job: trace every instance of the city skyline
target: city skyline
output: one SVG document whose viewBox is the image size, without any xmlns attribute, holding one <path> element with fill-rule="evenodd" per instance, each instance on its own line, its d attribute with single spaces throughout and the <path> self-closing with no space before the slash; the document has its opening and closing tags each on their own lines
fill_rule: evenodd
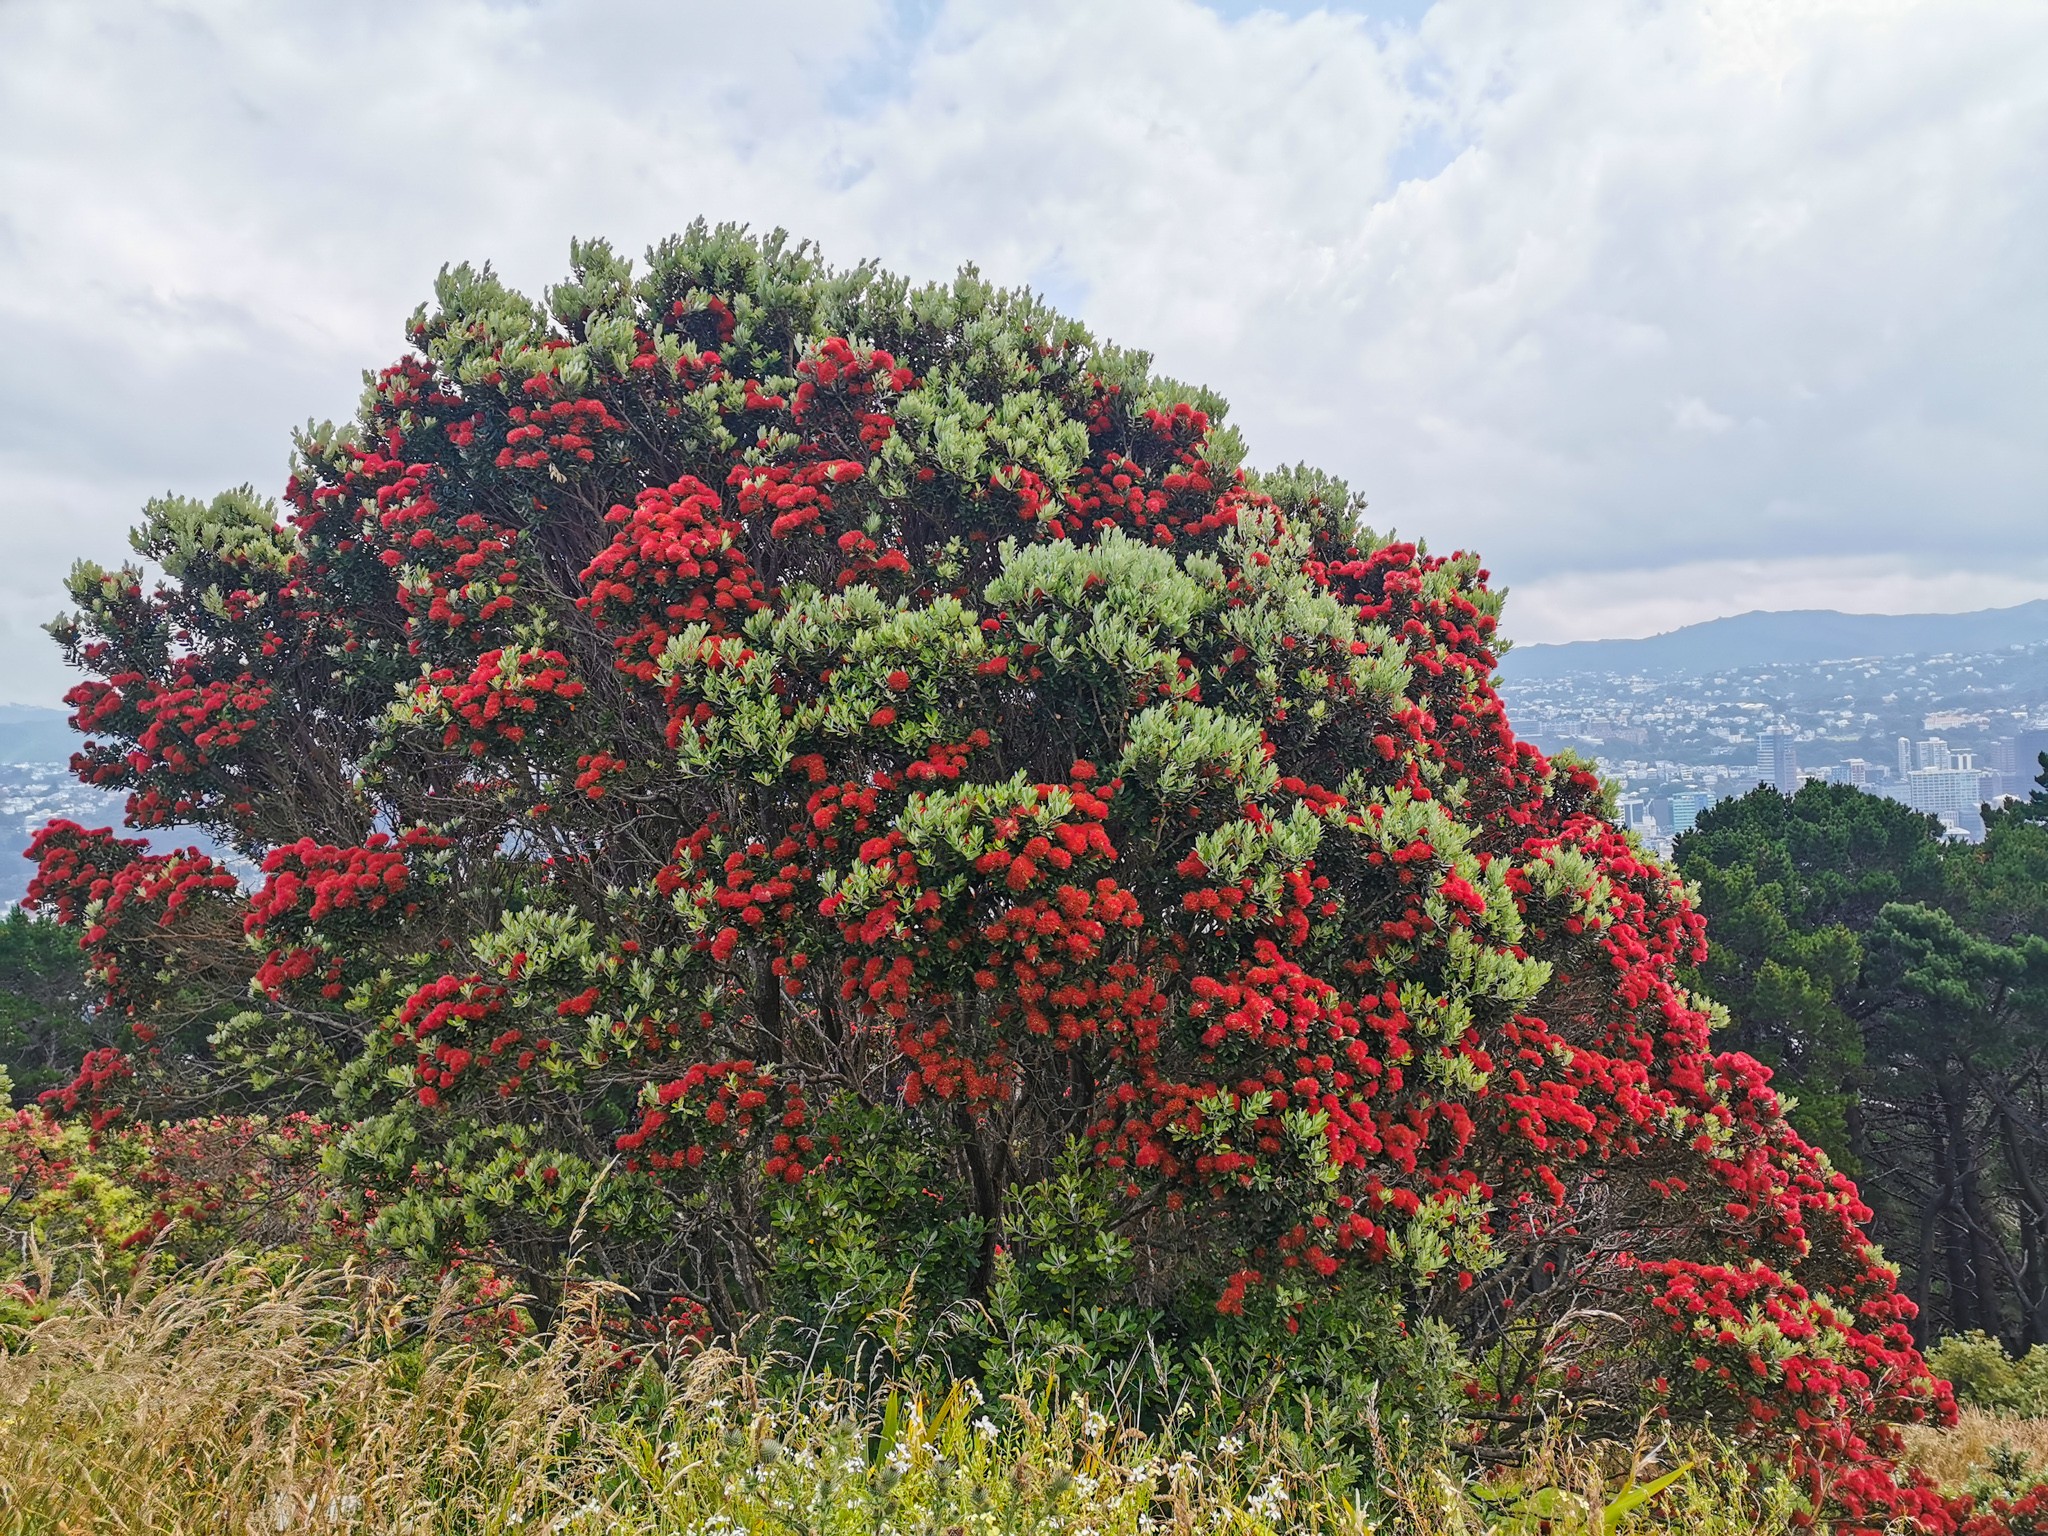
<svg viewBox="0 0 2048 1536">
<path fill-rule="evenodd" d="M 1619 818 L 1662 854 L 1707 806 L 1765 784 L 1789 796 L 1811 780 L 1844 784 L 1938 817 L 1954 836 L 1975 840 L 1984 833 L 1978 807 L 2032 792 L 2048 745 L 2048 636 L 2035 643 L 1994 650 L 1725 667 L 1704 675 L 1648 676 L 1595 669 L 1504 683 L 1503 696 L 1518 732 L 1547 751 L 1570 750 L 1591 759 L 1616 791 Z"/>
</svg>

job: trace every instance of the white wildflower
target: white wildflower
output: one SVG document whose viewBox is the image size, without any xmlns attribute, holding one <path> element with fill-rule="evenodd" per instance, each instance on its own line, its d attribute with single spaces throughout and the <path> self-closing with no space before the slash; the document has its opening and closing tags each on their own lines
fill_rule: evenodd
<svg viewBox="0 0 2048 1536">
<path fill-rule="evenodd" d="M 982 1406 L 985 1401 L 984 1395 L 977 1382 L 972 1379 L 962 1379 L 959 1384 L 962 1396 L 974 1406 Z"/>
<path fill-rule="evenodd" d="M 1270 1522 L 1278 1522 L 1282 1513 L 1282 1506 L 1288 1502 L 1288 1496 L 1279 1477 L 1275 1475 L 1269 1479 L 1260 1491 L 1247 1500 L 1246 1509 L 1248 1513 Z"/>
<path fill-rule="evenodd" d="M 1092 1439 L 1100 1439 L 1109 1429 L 1109 1419 L 1099 1411 L 1091 1409 L 1083 1420 L 1083 1432 L 1086 1437 Z"/>
<path fill-rule="evenodd" d="M 1224 1435 L 1219 1441 L 1217 1448 L 1219 1454 L 1227 1459 L 1233 1459 L 1242 1454 L 1245 1447 L 1244 1437 L 1236 1434 Z"/>
<path fill-rule="evenodd" d="M 992 1419 L 984 1415 L 974 1420 L 972 1428 L 987 1443 L 994 1443 L 999 1435 L 999 1431 Z"/>
</svg>

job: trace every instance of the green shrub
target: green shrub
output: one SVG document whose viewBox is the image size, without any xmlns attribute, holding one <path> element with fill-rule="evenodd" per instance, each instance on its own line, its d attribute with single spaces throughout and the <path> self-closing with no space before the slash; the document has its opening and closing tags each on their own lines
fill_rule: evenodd
<svg viewBox="0 0 2048 1536">
<path fill-rule="evenodd" d="M 2037 1344 L 2015 1360 L 1998 1340 L 1974 1330 L 1940 1340 L 1926 1355 L 1931 1368 L 1952 1383 L 1958 1402 L 2025 1417 L 2048 1417 L 2048 1346 Z"/>
<path fill-rule="evenodd" d="M 329 1231 L 319 1222 L 319 1155 L 327 1128 L 298 1115 L 273 1122 L 261 1117 L 212 1117 L 156 1126 L 128 1125 L 94 1132 L 82 1120 L 59 1120 L 26 1108 L 0 1117 L 0 1236 L 16 1259 L 12 1272 L 0 1271 L 0 1323 L 19 1323 L 46 1313 L 52 1300 L 85 1278 L 125 1287 L 146 1267 L 207 1260 L 233 1247 L 294 1247 L 302 1256 L 326 1243 Z"/>
</svg>

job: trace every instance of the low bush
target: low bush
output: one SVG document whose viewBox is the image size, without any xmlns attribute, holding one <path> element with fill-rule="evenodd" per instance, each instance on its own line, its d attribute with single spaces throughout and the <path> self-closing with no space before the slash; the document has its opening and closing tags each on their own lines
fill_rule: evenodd
<svg viewBox="0 0 2048 1536">
<path fill-rule="evenodd" d="M 340 1246 L 322 1218 L 319 1163 L 329 1128 L 305 1116 L 217 1116 L 162 1124 L 134 1123 L 94 1130 L 81 1120 L 56 1118 L 39 1108 L 0 1114 L 0 1236 L 13 1251 L 13 1273 L 0 1260 L 0 1323 L 29 1321 L 46 1301 L 89 1275 L 103 1285 L 125 1286 L 151 1265 L 193 1264 L 234 1249 L 295 1247 L 302 1258 Z"/>
<path fill-rule="evenodd" d="M 1928 1352 L 1929 1366 L 1952 1383 L 1958 1402 L 1996 1412 L 2030 1418 L 2048 1417 L 2048 1346 L 2036 1345 L 2016 1359 L 2007 1352 L 2003 1344 L 1982 1332 L 1975 1330 L 1943 1339 Z"/>
</svg>

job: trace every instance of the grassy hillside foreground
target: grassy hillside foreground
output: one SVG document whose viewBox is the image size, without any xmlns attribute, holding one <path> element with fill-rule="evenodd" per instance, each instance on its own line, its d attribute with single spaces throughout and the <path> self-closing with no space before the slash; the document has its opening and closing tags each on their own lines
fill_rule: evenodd
<svg viewBox="0 0 2048 1536">
<path fill-rule="evenodd" d="M 1684 1530 L 1702 1535 L 1789 1529 L 1797 1506 L 1789 1490 L 1705 1441 L 1676 1445 L 1648 1430 L 1636 1446 L 1544 1443 L 1524 1466 L 1491 1472 L 1409 1458 L 1382 1442 L 1373 1467 L 1264 1423 L 1203 1443 L 1123 1429 L 1085 1404 L 982 1403 L 969 1384 L 939 1397 L 897 1392 L 856 1403 L 838 1382 L 810 1379 L 773 1392 L 739 1359 L 716 1350 L 624 1374 L 609 1348 L 563 1341 L 514 1351 L 462 1338 L 459 1316 L 410 1316 L 398 1297 L 352 1275 L 218 1265 L 143 1289 L 76 1289 L 37 1323 L 13 1331 L 0 1361 L 0 1533 L 422 1532 L 699 1533 L 1059 1532 L 1108 1536 L 1144 1533 L 1413 1530 L 1422 1532 Z M 1955 1432 L 1921 1435 L 1915 1452 L 1958 1488 L 1999 1461 L 2048 1452 L 2048 1425 L 1971 1414 Z"/>
</svg>

